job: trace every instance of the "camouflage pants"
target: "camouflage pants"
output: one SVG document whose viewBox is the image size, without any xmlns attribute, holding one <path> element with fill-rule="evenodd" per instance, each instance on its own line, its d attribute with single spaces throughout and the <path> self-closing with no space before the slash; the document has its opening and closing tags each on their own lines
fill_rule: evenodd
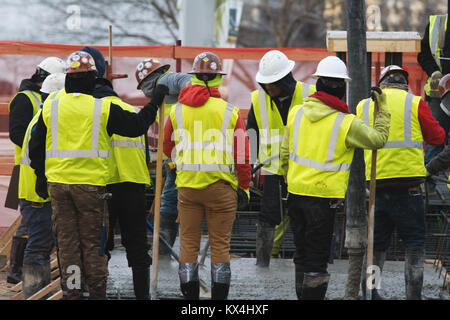
<svg viewBox="0 0 450 320">
<path fill-rule="evenodd" d="M 104 211 L 104 202 L 98 198 L 106 191 L 105 187 L 89 185 L 72 185 L 56 183 L 49 183 L 49 188 L 52 200 L 54 232 L 58 242 L 62 276 L 63 286 L 72 289 L 78 289 L 77 285 L 82 278 L 76 276 L 76 272 L 82 272 L 89 288 L 98 288 L 106 286 L 107 276 L 107 259 L 106 255 L 100 256 L 101 234 Z M 107 229 L 107 211 L 105 220 Z"/>
</svg>

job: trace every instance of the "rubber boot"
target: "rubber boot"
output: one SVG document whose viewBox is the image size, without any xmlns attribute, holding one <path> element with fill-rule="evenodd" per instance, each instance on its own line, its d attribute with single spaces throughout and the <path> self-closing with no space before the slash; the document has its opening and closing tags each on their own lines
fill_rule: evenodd
<svg viewBox="0 0 450 320">
<path fill-rule="evenodd" d="M 10 268 L 9 272 L 7 276 L 7 282 L 12 284 L 16 284 L 22 281 L 22 271 L 24 252 L 27 242 L 27 238 L 19 237 L 14 236 L 12 242 L 10 256 Z"/>
<path fill-rule="evenodd" d="M 132 267 L 133 283 L 134 291 L 136 299 L 137 300 L 150 300 L 150 271 L 149 267 Z"/>
<path fill-rule="evenodd" d="M 161 214 L 160 227 L 160 233 L 169 245 L 172 247 L 176 239 L 178 232 L 178 223 L 175 222 L 176 216 L 168 213 Z M 160 241 L 159 248 L 159 254 L 163 256 L 170 256 L 170 251 L 165 244 Z"/>
<path fill-rule="evenodd" d="M 50 283 L 50 276 L 51 272 L 50 267 L 50 262 L 41 265 L 37 264 L 33 265 L 23 265 L 23 288 L 24 298 L 27 299 Z"/>
<path fill-rule="evenodd" d="M 256 241 L 256 265 L 262 267 L 269 267 L 274 237 L 275 227 L 271 225 L 264 222 L 258 222 L 257 226 Z"/>
<path fill-rule="evenodd" d="M 83 293 L 81 289 L 68 289 L 65 296 L 63 294 L 63 300 L 84 300 Z"/>
<path fill-rule="evenodd" d="M 199 300 L 199 294 L 200 290 L 198 272 L 198 263 L 188 263 L 180 262 L 179 265 L 179 272 L 178 270 L 180 281 L 180 288 L 183 295 L 186 300 Z"/>
<path fill-rule="evenodd" d="M 386 257 L 386 252 L 384 251 L 374 251 L 373 254 L 373 265 L 377 265 L 380 269 L 380 277 L 382 272 Z M 365 301 L 366 299 L 366 255 L 364 258 L 362 273 L 361 278 L 361 287 L 363 298 Z M 374 288 L 370 291 L 372 291 L 372 300 L 383 300 L 385 299 L 381 296 L 376 288 Z"/>
<path fill-rule="evenodd" d="M 230 263 L 211 263 L 211 300 L 226 300 L 228 296 L 231 278 L 231 274 Z"/>
<path fill-rule="evenodd" d="M 406 297 L 407 300 L 421 300 L 422 298 L 423 277 L 424 267 L 424 249 L 406 248 L 405 251 L 405 275 Z"/>
<path fill-rule="evenodd" d="M 324 300 L 326 293 L 330 276 L 328 273 L 306 272 L 304 274 L 304 278 L 302 287 L 301 300 Z"/>
<path fill-rule="evenodd" d="M 304 278 L 304 272 L 300 271 L 299 268 L 300 267 L 295 266 L 295 285 L 296 293 L 298 300 L 302 300 L 302 289 Z"/>
</svg>

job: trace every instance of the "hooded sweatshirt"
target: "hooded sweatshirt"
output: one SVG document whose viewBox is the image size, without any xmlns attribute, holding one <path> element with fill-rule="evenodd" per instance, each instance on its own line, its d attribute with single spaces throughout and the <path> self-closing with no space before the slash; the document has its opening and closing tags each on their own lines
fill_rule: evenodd
<svg viewBox="0 0 450 320">
<path fill-rule="evenodd" d="M 366 126 L 362 120 L 355 117 L 350 126 L 345 142 L 347 148 L 379 149 L 384 146 L 387 141 L 389 135 L 390 115 L 386 107 L 380 104 L 376 120 L 373 128 Z M 304 115 L 308 120 L 314 123 L 330 115 L 339 111 L 345 113 L 349 113 L 347 104 L 336 97 L 322 91 L 320 91 L 305 99 L 303 106 Z M 289 163 L 289 147 L 290 131 L 286 130 L 282 144 L 280 158 L 285 180 L 287 175 Z"/>
<path fill-rule="evenodd" d="M 240 188 L 245 190 L 250 187 L 251 174 L 251 170 L 249 158 L 249 145 L 248 138 L 246 134 L 245 125 L 240 115 L 239 114 L 234 132 L 234 144 L 233 151 L 234 159 L 238 181 Z M 179 97 L 179 103 L 193 107 L 200 107 L 204 105 L 210 97 L 220 98 L 221 96 L 218 89 L 222 81 L 220 76 L 216 76 L 213 80 L 207 82 L 207 86 L 194 75 L 192 78 L 192 85 L 181 90 Z M 170 158 L 172 157 L 172 151 L 175 147 L 175 143 L 172 139 L 173 128 L 171 120 L 169 116 L 164 129 L 164 145 L 163 150 L 166 156 Z M 245 139 L 245 150 L 239 150 L 237 147 L 239 144 L 240 139 Z"/>
<path fill-rule="evenodd" d="M 33 116 L 33 106 L 29 98 L 24 93 L 18 93 L 13 99 L 10 104 L 9 123 L 9 135 L 12 142 L 20 147 L 21 147 L 24 139 L 26 130 L 30 121 L 32 120 Z M 36 92 L 40 92 L 40 87 L 34 82 L 30 79 L 23 79 L 19 87 L 19 92 L 22 91 L 28 90 Z"/>
</svg>

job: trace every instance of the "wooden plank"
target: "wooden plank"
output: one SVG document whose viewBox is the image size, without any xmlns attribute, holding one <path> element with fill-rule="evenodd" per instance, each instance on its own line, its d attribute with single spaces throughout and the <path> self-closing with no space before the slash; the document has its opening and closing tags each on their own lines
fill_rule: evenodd
<svg viewBox="0 0 450 320">
<path fill-rule="evenodd" d="M 55 279 L 60 276 L 60 273 L 58 268 L 54 270 L 51 272 L 51 279 Z"/>
<path fill-rule="evenodd" d="M 9 300 L 22 300 L 24 298 L 24 294 L 23 291 L 20 291 L 20 292 L 10 298 Z"/>
<path fill-rule="evenodd" d="M 51 282 L 50 284 L 43 288 L 27 299 L 28 300 L 38 300 L 40 299 L 52 291 L 60 286 L 61 284 L 60 278 L 57 278 L 57 279 Z"/>
<path fill-rule="evenodd" d="M 60 290 L 53 295 L 46 300 L 61 300 L 63 296 L 63 294 L 62 290 Z"/>
<path fill-rule="evenodd" d="M 58 268 L 58 262 L 56 258 L 52 260 L 50 264 L 50 267 L 52 271 L 53 269 Z"/>
<path fill-rule="evenodd" d="M 21 220 L 21 215 L 19 214 L 15 221 L 11 225 L 8 229 L 2 236 L 0 239 L 0 248 L 4 247 L 8 242 L 12 239 L 16 232 L 18 227 L 19 227 Z"/>
<path fill-rule="evenodd" d="M 11 288 L 10 287 L 10 291 L 17 292 L 21 291 L 23 289 L 22 286 L 23 282 L 22 281 L 20 282 Z"/>
</svg>

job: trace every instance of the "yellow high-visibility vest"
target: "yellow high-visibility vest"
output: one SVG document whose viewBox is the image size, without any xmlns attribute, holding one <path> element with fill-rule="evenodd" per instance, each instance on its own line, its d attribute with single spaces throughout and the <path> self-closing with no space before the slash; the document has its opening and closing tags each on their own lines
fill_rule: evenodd
<svg viewBox="0 0 450 320">
<path fill-rule="evenodd" d="M 344 198 L 347 189 L 350 167 L 353 158 L 354 148 L 346 148 L 345 140 L 355 115 L 347 114 L 336 111 L 316 122 L 311 122 L 304 114 L 302 105 L 297 105 L 291 111 L 288 116 L 287 129 L 289 133 L 289 165 L 287 177 L 288 192 L 293 194 L 325 198 Z M 309 101 L 308 104 L 322 104 L 321 102 Z"/>
<path fill-rule="evenodd" d="M 383 89 L 386 95 L 387 103 L 391 117 L 388 141 L 385 146 L 377 151 L 376 176 L 377 179 L 385 179 L 407 177 L 423 177 L 427 174 L 424 164 L 423 135 L 418 117 L 418 109 L 421 97 L 412 95 L 404 90 L 391 88 L 393 89 Z M 357 116 L 365 122 L 369 126 L 373 127 L 373 118 L 374 102 L 370 99 L 366 99 L 359 102 L 357 109 Z M 366 179 L 370 181 L 371 163 L 372 159 L 371 150 L 365 150 L 366 175 Z"/>
<path fill-rule="evenodd" d="M 145 146 L 145 135 L 133 138 L 129 137 L 125 137 L 115 134 L 111 135 L 111 167 L 110 171 L 111 177 L 110 184 L 125 182 L 129 182 L 150 185 L 150 180 L 149 171 L 146 163 Z M 139 109 L 132 106 L 124 102 L 120 98 L 113 96 L 101 98 L 119 106 L 123 109 L 135 113 L 139 112 Z"/>
<path fill-rule="evenodd" d="M 441 60 L 439 59 L 442 53 L 440 47 L 444 48 L 443 47 L 445 40 L 445 34 L 447 27 L 447 23 L 448 15 L 430 15 L 429 20 L 429 43 L 431 52 L 441 72 L 442 68 Z M 430 93 L 430 77 L 429 77 L 424 87 L 425 92 L 429 97 Z M 444 39 L 440 40 L 441 31 Z"/>
<path fill-rule="evenodd" d="M 16 94 L 13 98 L 8 105 L 8 112 L 10 112 L 11 103 L 18 94 L 22 93 L 26 95 L 29 99 L 33 107 L 33 116 L 35 115 L 40 107 L 41 103 L 41 95 L 39 92 L 28 90 L 24 90 L 26 91 L 21 91 Z M 18 145 L 14 144 L 14 153 L 15 165 L 19 165 L 20 164 L 21 154 L 21 149 Z"/>
<path fill-rule="evenodd" d="M 107 125 L 110 109 L 110 101 L 97 99 L 89 95 L 78 93 L 65 93 L 54 99 L 46 100 L 43 106 L 42 113 L 44 122 L 47 128 L 45 171 L 48 181 L 67 184 L 84 184 L 104 186 L 110 182 L 109 163 L 110 151 L 110 137 L 107 132 Z"/>
<path fill-rule="evenodd" d="M 164 106 L 164 122 L 163 126 L 165 126 L 166 123 L 168 118 L 169 118 L 170 113 L 173 106 L 177 104 L 169 104 L 165 103 Z M 159 109 L 158 109 L 156 117 L 156 121 L 158 124 L 159 126 Z M 168 159 L 168 158 L 163 152 L 162 157 L 163 160 Z"/>
<path fill-rule="evenodd" d="M 219 98 L 210 97 L 204 105 L 199 107 L 192 107 L 179 103 L 171 109 L 170 117 L 173 128 L 176 148 L 176 160 L 177 173 L 176 182 L 177 188 L 185 187 L 197 189 L 203 189 L 215 182 L 221 180 L 228 181 L 235 190 L 237 186 L 237 182 L 233 152 L 234 131 L 238 117 L 239 109 Z"/>
<path fill-rule="evenodd" d="M 51 198 L 43 199 L 37 194 L 35 190 L 36 180 L 36 176 L 34 170 L 30 165 L 31 161 L 29 157 L 29 143 L 31 136 L 31 132 L 33 128 L 36 124 L 38 120 L 42 110 L 38 110 L 38 111 L 30 122 L 27 128 L 25 135 L 24 140 L 21 151 L 20 171 L 19 180 L 19 199 L 24 199 L 28 201 L 35 202 L 49 202 Z"/>
<path fill-rule="evenodd" d="M 272 105 L 270 96 L 262 89 L 259 89 L 252 92 L 251 96 L 253 109 L 259 130 L 259 145 L 258 156 L 259 164 L 271 158 L 274 158 L 262 167 L 265 171 L 282 176 L 282 171 L 279 159 L 280 149 L 284 134 L 285 127 L 277 107 Z M 296 105 L 300 105 L 303 103 L 303 99 L 316 91 L 315 86 L 297 81 L 295 90 L 292 99 L 290 109 Z"/>
</svg>

